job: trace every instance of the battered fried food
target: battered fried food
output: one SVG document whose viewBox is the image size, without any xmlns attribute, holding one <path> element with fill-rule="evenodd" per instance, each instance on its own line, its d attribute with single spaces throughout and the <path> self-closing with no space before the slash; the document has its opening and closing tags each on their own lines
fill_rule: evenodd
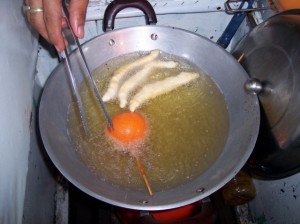
<svg viewBox="0 0 300 224">
<path fill-rule="evenodd" d="M 140 91 L 135 95 L 133 97 L 130 102 L 129 107 L 130 111 L 134 111 L 139 107 L 145 102 L 158 96 L 169 92 L 196 79 L 199 77 L 199 74 L 194 72 L 181 72 L 179 75 L 166 78 L 146 85 L 142 87 Z"/>
<path fill-rule="evenodd" d="M 129 78 L 123 83 L 119 90 L 118 97 L 118 98 L 120 102 L 120 107 L 123 108 L 127 105 L 128 101 L 127 100 L 129 96 L 135 89 L 143 84 L 147 81 L 147 79 L 153 70 L 159 68 L 164 68 L 168 69 L 175 68 L 178 64 L 177 62 L 171 61 L 153 61 L 148 64 L 144 66 L 144 67 Z"/>
<path fill-rule="evenodd" d="M 153 50 L 147 55 L 140 58 L 133 62 L 120 67 L 120 68 L 115 71 L 110 81 L 109 86 L 106 92 L 103 96 L 103 101 L 106 102 L 115 99 L 117 96 L 117 94 L 121 84 L 128 75 L 129 72 L 154 60 L 159 56 L 160 52 L 159 50 Z"/>
</svg>

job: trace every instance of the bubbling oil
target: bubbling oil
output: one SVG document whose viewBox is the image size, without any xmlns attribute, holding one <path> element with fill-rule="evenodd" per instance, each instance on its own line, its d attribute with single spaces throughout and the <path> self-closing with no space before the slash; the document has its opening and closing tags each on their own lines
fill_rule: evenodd
<svg viewBox="0 0 300 224">
<path fill-rule="evenodd" d="M 228 135 L 228 114 L 224 98 L 218 87 L 210 77 L 196 67 L 182 59 L 162 53 L 159 60 L 175 60 L 181 65 L 174 69 L 156 69 L 151 73 L 149 83 L 172 75 L 176 75 L 183 71 L 197 72 L 201 75 L 197 80 L 151 100 L 136 110 L 145 117 L 148 125 L 148 131 L 144 140 L 141 144 L 134 146 L 143 165 L 147 177 L 153 191 L 156 192 L 166 190 L 188 182 L 196 178 L 208 169 L 221 153 Z M 68 126 L 69 136 L 75 148 L 88 168 L 100 178 L 115 185 L 135 190 L 147 191 L 145 184 L 134 157 L 126 147 L 115 143 L 107 134 L 107 123 L 99 105 L 90 87 L 83 83 L 80 87 L 80 93 L 83 100 L 90 135 L 84 136 L 82 129 L 79 114 L 74 102 L 70 104 L 68 116 Z M 97 68 L 93 74 L 102 95 L 106 90 L 113 72 L 119 67 L 135 60 L 146 52 L 140 52 L 116 58 Z M 111 116 L 116 115 L 129 109 L 120 109 L 118 99 L 105 104 Z"/>
</svg>

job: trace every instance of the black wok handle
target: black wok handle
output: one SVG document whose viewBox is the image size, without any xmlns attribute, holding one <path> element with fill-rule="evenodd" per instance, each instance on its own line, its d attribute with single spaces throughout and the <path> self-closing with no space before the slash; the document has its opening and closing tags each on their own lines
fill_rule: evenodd
<svg viewBox="0 0 300 224">
<path fill-rule="evenodd" d="M 120 11 L 126 8 L 135 8 L 139 9 L 144 13 L 147 25 L 152 24 L 156 24 L 157 22 L 157 18 L 154 10 L 151 4 L 146 0 L 115 0 L 110 3 L 106 9 L 104 14 L 103 25 L 103 30 L 104 32 L 109 31 L 114 29 L 114 24 L 116 16 Z"/>
</svg>

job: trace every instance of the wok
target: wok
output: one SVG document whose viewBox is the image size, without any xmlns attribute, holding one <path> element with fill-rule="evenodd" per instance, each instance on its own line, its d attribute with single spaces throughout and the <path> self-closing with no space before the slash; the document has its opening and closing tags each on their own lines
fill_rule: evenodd
<svg viewBox="0 0 300 224">
<path fill-rule="evenodd" d="M 253 149 L 258 133 L 260 117 L 258 100 L 256 96 L 247 93 L 243 87 L 249 76 L 236 60 L 221 47 L 201 36 L 181 29 L 152 25 L 146 25 L 115 30 L 96 37 L 81 46 L 92 71 L 107 61 L 125 54 L 141 51 L 150 51 L 154 49 L 158 49 L 172 55 L 183 58 L 206 72 L 215 82 L 223 94 L 227 105 L 229 117 L 229 130 L 228 137 L 221 154 L 215 162 L 201 175 L 187 183 L 162 192 L 157 192 L 152 196 L 145 192 L 126 189 L 116 186 L 102 180 L 89 170 L 74 149 L 67 133 L 67 117 L 68 107 L 73 98 L 64 62 L 58 65 L 51 74 L 45 86 L 41 99 L 39 111 L 39 120 L 41 136 L 46 150 L 56 167 L 70 182 L 89 195 L 105 202 L 118 206 L 141 210 L 163 210 L 183 206 L 205 198 L 226 184 L 245 164 Z M 79 84 L 84 81 L 84 66 L 79 54 L 76 50 L 70 56 L 70 60 L 74 74 Z M 116 9 L 112 4 L 111 19 L 106 19 L 106 25 L 111 26 L 116 13 L 123 7 Z M 145 13 L 149 13 L 148 9 L 142 6 Z M 155 15 L 146 16 L 146 18 L 156 18 Z M 141 8 L 132 3 L 132 7 Z"/>
</svg>

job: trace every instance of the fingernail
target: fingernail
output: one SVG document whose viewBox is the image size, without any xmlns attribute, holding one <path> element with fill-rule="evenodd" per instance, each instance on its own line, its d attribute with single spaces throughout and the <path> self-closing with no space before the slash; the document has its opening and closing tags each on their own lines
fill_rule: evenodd
<svg viewBox="0 0 300 224">
<path fill-rule="evenodd" d="M 84 26 L 80 26 L 77 28 L 77 32 L 78 38 L 83 38 L 84 36 Z"/>
<path fill-rule="evenodd" d="M 54 46 L 58 52 L 62 52 L 64 50 L 65 46 L 63 45 L 54 45 Z"/>
<path fill-rule="evenodd" d="M 62 51 L 58 46 L 54 45 L 54 46 L 58 52 L 62 52 Z"/>
</svg>

